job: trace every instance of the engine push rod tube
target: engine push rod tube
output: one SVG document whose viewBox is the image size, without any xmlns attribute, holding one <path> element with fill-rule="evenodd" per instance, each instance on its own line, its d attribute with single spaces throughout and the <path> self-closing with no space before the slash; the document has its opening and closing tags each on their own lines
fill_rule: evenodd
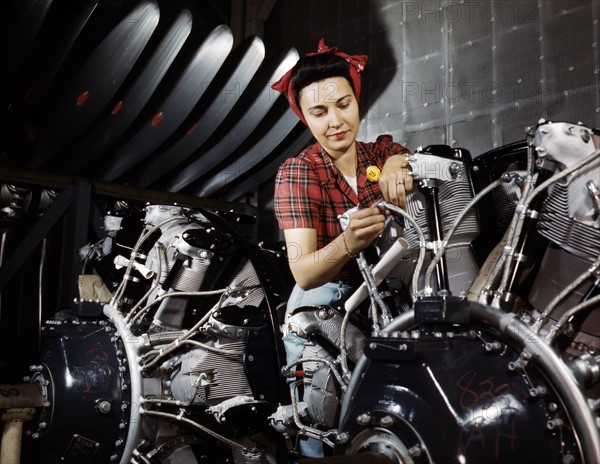
<svg viewBox="0 0 600 464">
<path fill-rule="evenodd" d="M 507 287 L 502 297 L 505 301 L 512 301 L 518 293 L 522 277 L 528 268 L 535 269 L 535 266 L 539 267 L 540 263 L 531 263 L 531 257 L 535 256 L 543 250 L 546 244 L 546 240 L 542 237 L 536 234 L 537 215 L 537 211 L 541 206 L 546 197 L 546 190 L 539 196 L 529 206 L 529 211 L 525 213 L 523 217 L 519 236 L 515 237 L 514 247 L 511 254 L 512 259 L 507 264 Z M 551 176 L 551 171 L 544 169 L 539 169 L 538 174 L 534 182 L 534 187 L 538 186 L 549 179 Z"/>
<path fill-rule="evenodd" d="M 584 323 L 589 318 L 593 311 L 591 308 L 586 311 L 583 311 L 573 316 L 573 318 L 568 322 L 578 330 L 580 330 Z M 583 303 L 591 299 L 596 296 L 600 295 L 600 278 L 597 278 L 582 298 L 581 297 L 580 303 Z"/>
<path fill-rule="evenodd" d="M 430 238 L 434 246 L 434 252 L 437 252 L 435 245 L 443 243 L 444 238 L 443 229 L 443 224 L 439 201 L 439 191 L 438 182 L 432 179 L 423 179 L 419 184 L 420 189 L 426 198 L 427 206 L 427 215 L 430 234 Z M 440 256 L 435 266 L 437 290 L 449 290 L 448 271 L 445 256 Z"/>
<path fill-rule="evenodd" d="M 426 242 L 423 230 L 421 228 L 414 218 L 400 208 L 390 203 L 383 201 L 377 204 L 378 207 L 383 210 L 387 210 L 395 216 L 403 218 L 413 226 L 420 240 L 419 255 L 415 267 L 412 280 L 412 289 L 413 297 L 417 297 L 419 293 L 419 278 L 425 258 L 426 246 Z"/>
<path fill-rule="evenodd" d="M 447 233 L 441 247 L 434 256 L 425 273 L 424 281 L 425 291 L 431 288 L 431 277 L 438 260 L 445 254 L 450 239 L 454 234 L 458 228 L 459 224 L 463 221 L 469 211 L 480 202 L 482 198 L 491 192 L 495 188 L 503 183 L 511 182 L 511 177 L 504 175 L 501 178 L 494 181 L 478 193 L 463 209 L 455 219 Z"/>
</svg>

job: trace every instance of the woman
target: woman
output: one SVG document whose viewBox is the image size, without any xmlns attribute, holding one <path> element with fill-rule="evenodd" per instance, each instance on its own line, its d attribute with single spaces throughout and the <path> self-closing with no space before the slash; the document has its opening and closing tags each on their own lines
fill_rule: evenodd
<svg viewBox="0 0 600 464">
<path fill-rule="evenodd" d="M 374 204 L 382 198 L 404 208 L 406 201 L 406 192 L 413 188 L 406 156 L 409 152 L 399 144 L 393 143 L 390 136 L 380 136 L 376 143 L 364 143 L 356 141 L 359 125 L 360 74 L 367 60 L 367 56 L 351 56 L 328 47 L 321 40 L 317 52 L 309 54 L 299 60 L 294 67 L 272 87 L 285 94 L 291 107 L 311 131 L 317 142 L 296 157 L 288 159 L 280 168 L 276 179 L 275 198 L 275 211 L 280 227 L 284 232 L 291 272 L 297 283 L 288 302 L 288 311 L 301 306 L 326 304 L 347 294 L 361 278 L 354 257 L 363 249 L 367 247 L 383 232 L 386 217 Z M 351 215 L 345 231 L 340 225 L 339 216 L 357 205 L 362 206 Z M 381 171 L 380 177 L 367 180 L 367 173 Z"/>
<path fill-rule="evenodd" d="M 360 74 L 367 60 L 366 56 L 350 56 L 326 45 L 321 39 L 317 52 L 306 55 L 272 87 L 285 95 L 292 109 L 308 127 L 317 142 L 294 158 L 287 159 L 277 172 L 275 192 L 275 211 L 280 227 L 284 232 L 290 268 L 296 283 L 287 304 L 286 318 L 299 307 L 328 305 L 345 298 L 360 281 L 360 273 L 354 257 L 383 233 L 386 216 L 374 204 L 382 199 L 402 207 L 406 205 L 406 191 L 413 189 L 406 156 L 407 150 L 397 143 L 393 143 L 390 136 L 382 136 L 374 143 L 364 143 L 356 141 L 359 125 Z M 286 323 L 283 329 L 288 364 L 300 358 L 305 341 L 294 334 L 293 329 Z M 321 456 L 320 443 L 301 442 L 302 455 Z M 339 217 L 357 205 L 343 231 Z"/>
</svg>

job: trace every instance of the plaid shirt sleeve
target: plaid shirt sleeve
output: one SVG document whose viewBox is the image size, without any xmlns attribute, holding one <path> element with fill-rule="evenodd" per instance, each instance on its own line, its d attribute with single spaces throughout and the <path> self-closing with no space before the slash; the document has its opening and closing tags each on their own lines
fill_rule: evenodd
<svg viewBox="0 0 600 464">
<path fill-rule="evenodd" d="M 391 135 L 384 134 L 377 137 L 376 141 L 371 144 L 367 144 L 370 152 L 374 154 L 377 157 L 381 157 L 385 163 L 390 156 L 400 154 L 406 154 L 408 155 L 412 152 L 400 144 L 394 141 Z"/>
<path fill-rule="evenodd" d="M 274 208 L 280 229 L 301 228 L 316 228 L 322 199 L 321 189 L 315 172 L 308 163 L 298 158 L 289 158 L 279 169 L 275 182 Z"/>
<path fill-rule="evenodd" d="M 322 155 L 321 145 L 315 144 L 296 157 L 289 158 L 280 166 L 275 181 L 274 210 L 280 229 L 309 228 L 317 230 L 317 245 L 319 249 L 327 245 L 342 232 L 338 216 L 357 204 L 350 198 L 351 190 L 341 174 L 334 166 L 329 157 Z M 367 143 L 357 142 L 358 158 L 357 174 L 359 189 L 359 201 L 365 205 L 370 205 L 381 199 L 381 192 L 378 184 L 366 181 L 365 172 L 368 166 L 374 165 L 382 169 L 384 163 L 392 155 L 409 152 L 403 146 L 393 142 L 391 135 L 382 135 L 375 142 Z M 341 280 L 347 282 L 358 282 L 360 277 L 356 262 L 350 260 L 334 280 Z"/>
</svg>

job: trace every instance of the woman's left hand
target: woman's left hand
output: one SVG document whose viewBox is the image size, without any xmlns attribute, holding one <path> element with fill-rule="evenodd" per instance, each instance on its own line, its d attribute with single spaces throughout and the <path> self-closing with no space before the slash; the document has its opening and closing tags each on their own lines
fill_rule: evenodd
<svg viewBox="0 0 600 464">
<path fill-rule="evenodd" d="M 412 190 L 413 186 L 413 180 L 410 174 L 411 169 L 405 154 L 391 156 L 385 163 L 379 178 L 379 183 L 383 197 L 387 201 L 402 208 L 406 208 L 406 193 Z"/>
</svg>

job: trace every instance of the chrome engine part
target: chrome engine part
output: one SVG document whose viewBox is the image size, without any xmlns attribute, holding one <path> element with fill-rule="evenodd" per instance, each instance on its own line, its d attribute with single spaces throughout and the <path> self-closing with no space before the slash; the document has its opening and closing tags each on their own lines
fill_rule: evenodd
<svg viewBox="0 0 600 464">
<path fill-rule="evenodd" d="M 405 261 L 403 266 L 396 266 L 394 273 L 388 275 L 388 279 L 397 278 L 409 287 L 417 261 L 421 239 L 416 229 L 418 227 L 423 233 L 427 242 L 427 247 L 431 250 L 439 248 L 445 234 L 461 211 L 467 206 L 473 195 L 473 186 L 470 172 L 471 156 L 467 150 L 438 145 L 418 149 L 409 159 L 416 188 L 407 194 L 407 206 L 406 211 L 416 224 L 411 223 L 405 219 L 397 219 L 401 224 L 403 231 L 402 237 L 409 242 L 409 251 L 402 256 Z M 444 263 L 447 268 L 448 282 L 436 284 L 458 295 L 468 289 L 478 271 L 478 266 L 471 248 L 471 242 L 481 233 L 476 211 L 471 211 L 460 224 L 447 245 L 447 251 Z M 434 210 L 438 213 L 432 216 Z"/>
<path fill-rule="evenodd" d="M 407 197 L 407 213 L 413 217 L 425 236 L 431 249 L 437 249 L 455 219 L 464 209 L 472 198 L 473 188 L 469 170 L 472 155 L 466 150 L 457 148 L 448 151 L 448 147 L 432 146 L 416 151 L 410 158 L 410 162 L 417 187 Z M 471 211 L 460 223 L 447 245 L 445 260 L 448 271 L 448 290 L 455 294 L 460 294 L 470 286 L 478 270 L 477 264 L 471 249 L 471 243 L 481 233 L 475 210 Z M 416 255 L 420 246 L 419 237 L 413 225 L 405 221 L 405 231 L 404 238 L 409 242 L 412 252 L 408 254 L 416 264 Z M 439 208 L 439 221 L 432 217 L 432 208 Z M 440 231 L 440 238 L 436 237 L 436 231 Z"/>
<path fill-rule="evenodd" d="M 548 195 L 541 208 L 538 223 L 538 232 L 551 243 L 544 254 L 542 266 L 532 288 L 530 301 L 537 308 L 546 308 L 556 295 L 556 289 L 566 288 L 591 266 L 595 269 L 592 273 L 593 285 L 582 285 L 569 292 L 548 317 L 555 324 L 563 314 L 585 298 L 585 294 L 600 284 L 600 273 L 598 269 L 598 258 L 600 254 L 600 207 L 598 193 L 600 186 L 600 159 L 596 159 L 548 188 Z M 549 159 L 557 163 L 564 169 L 573 166 L 583 158 L 593 153 L 596 148 L 592 131 L 584 126 L 562 123 L 540 125 L 533 142 L 541 159 Z M 584 320 L 570 320 L 570 347 L 574 353 L 583 352 L 600 353 L 600 318 L 588 312 Z"/>
<path fill-rule="evenodd" d="M 341 395 L 341 389 L 346 387 L 338 373 L 336 359 L 340 353 L 339 346 L 345 346 L 347 355 L 351 362 L 355 363 L 363 352 L 364 334 L 355 325 L 349 325 L 346 331 L 342 333 L 343 322 L 342 317 L 336 309 L 328 307 L 315 308 L 311 307 L 298 308 L 288 319 L 289 329 L 299 336 L 311 341 L 305 344 L 299 360 L 296 364 L 289 366 L 292 376 L 299 370 L 298 365 L 302 364 L 302 371 L 304 394 L 304 402 L 295 406 L 306 411 L 307 415 L 316 423 L 329 427 L 334 427 L 339 418 L 339 407 Z M 282 406 L 278 414 L 274 416 L 275 421 L 286 423 L 294 422 L 294 409 Z M 340 341 L 344 336 L 344 343 Z"/>
<path fill-rule="evenodd" d="M 270 287 L 279 283 L 276 269 L 269 269 L 269 253 L 252 248 L 227 221 L 215 213 L 167 205 L 148 205 L 145 211 L 144 228 L 129 257 L 117 256 L 113 262 L 124 272 L 122 281 L 102 308 L 103 316 L 89 320 L 61 311 L 61 319 L 46 321 L 44 349 L 38 376 L 32 380 L 49 383 L 53 400 L 47 404 L 45 427 L 38 420 L 35 438 L 43 443 L 42 461 L 129 462 L 193 463 L 198 462 L 275 463 L 282 448 L 269 430 L 267 418 L 284 399 L 279 385 L 280 371 L 273 316 L 280 301 L 275 295 L 286 289 Z M 73 400 L 82 402 L 82 409 L 69 407 Z M 86 258 L 94 247 L 86 247 Z M 99 252 L 99 258 L 111 258 Z"/>
</svg>

